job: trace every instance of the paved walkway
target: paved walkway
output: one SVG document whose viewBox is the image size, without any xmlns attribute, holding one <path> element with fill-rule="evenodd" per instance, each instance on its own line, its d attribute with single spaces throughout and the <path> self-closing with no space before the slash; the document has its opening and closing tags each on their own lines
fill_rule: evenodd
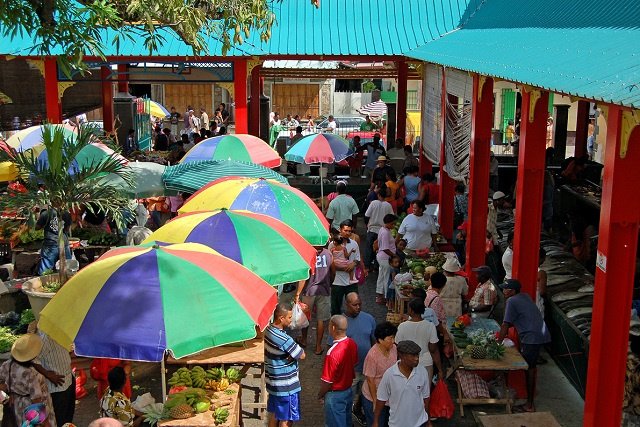
<svg viewBox="0 0 640 427">
<path fill-rule="evenodd" d="M 549 363 L 540 367 L 539 372 L 538 396 L 536 401 L 538 410 L 551 412 L 563 426 L 581 426 L 582 422 L 583 401 L 548 356 Z M 314 354 L 315 342 L 315 317 L 310 326 L 307 349 L 307 358 L 300 363 L 300 378 L 302 385 L 301 405 L 302 419 L 298 426 L 324 426 L 324 411 L 322 406 L 318 404 L 316 398 L 319 387 L 324 355 L 318 356 Z M 161 398 L 160 369 L 159 364 L 145 363 L 134 363 L 132 383 L 133 387 L 133 398 L 149 391 L 158 402 Z M 79 427 L 85 427 L 97 416 L 98 408 L 97 392 L 94 381 L 89 380 L 88 385 L 89 395 L 77 403 L 74 423 Z M 458 409 L 450 420 L 437 420 L 434 424 L 441 426 L 477 426 L 474 414 L 480 413 L 497 414 L 504 413 L 504 406 L 474 406 L 465 411 L 466 417 L 460 417 Z M 360 289 L 360 293 L 363 303 L 362 310 L 372 315 L 379 322 L 385 319 L 387 311 L 385 307 L 375 303 L 375 275 L 370 275 Z M 242 382 L 244 402 L 255 401 L 258 384 L 256 379 L 245 378 Z M 246 427 L 267 426 L 266 420 L 261 420 L 256 412 L 251 413 L 244 411 L 243 422 Z M 455 382 L 449 381 L 451 395 L 455 397 Z"/>
</svg>

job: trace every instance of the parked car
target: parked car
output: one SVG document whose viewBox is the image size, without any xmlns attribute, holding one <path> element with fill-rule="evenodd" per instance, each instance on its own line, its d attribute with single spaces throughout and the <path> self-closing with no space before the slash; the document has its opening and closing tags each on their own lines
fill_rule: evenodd
<svg viewBox="0 0 640 427">
<path fill-rule="evenodd" d="M 359 131 L 361 124 L 365 122 L 365 118 L 359 117 L 335 116 L 334 119 L 336 123 L 336 133 L 341 136 L 346 137 L 349 132 Z M 328 119 L 321 122 L 316 122 L 316 128 L 318 132 L 322 132 L 322 130 L 328 128 Z"/>
</svg>

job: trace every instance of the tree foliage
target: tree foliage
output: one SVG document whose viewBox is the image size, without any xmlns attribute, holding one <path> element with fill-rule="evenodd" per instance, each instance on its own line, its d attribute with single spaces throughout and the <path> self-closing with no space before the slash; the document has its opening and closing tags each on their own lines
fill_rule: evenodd
<svg viewBox="0 0 640 427">
<path fill-rule="evenodd" d="M 58 63 L 67 74 L 71 68 L 82 69 L 86 67 L 82 61 L 84 55 L 104 57 L 104 47 L 108 44 L 118 44 L 125 38 L 138 40 L 142 38 L 151 55 L 164 41 L 163 33 L 156 30 L 161 27 L 171 28 L 186 44 L 192 46 L 195 55 L 207 54 L 206 38 L 214 34 L 223 44 L 223 55 L 234 44 L 242 44 L 254 31 L 258 31 L 263 42 L 270 38 L 272 27 L 275 23 L 275 15 L 269 7 L 274 0 L 0 0 L 0 22 L 3 35 L 27 35 L 38 38 L 40 42 L 34 46 L 32 54 L 49 55 L 60 49 L 67 54 L 58 56 Z M 112 40 L 104 40 L 104 28 L 113 29 L 116 35 Z"/>
</svg>

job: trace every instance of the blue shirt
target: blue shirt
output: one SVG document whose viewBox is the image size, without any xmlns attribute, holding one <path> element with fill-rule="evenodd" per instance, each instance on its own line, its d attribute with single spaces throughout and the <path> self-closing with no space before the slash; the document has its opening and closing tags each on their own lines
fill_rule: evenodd
<svg viewBox="0 0 640 427">
<path fill-rule="evenodd" d="M 516 329 L 519 335 L 521 343 L 526 344 L 543 344 L 551 341 L 550 333 L 547 329 L 541 314 L 535 303 L 528 294 L 520 293 L 507 299 L 504 318 L 504 322 L 512 324 Z"/>
<path fill-rule="evenodd" d="M 264 335 L 264 356 L 266 389 L 268 393 L 277 396 L 285 396 L 297 393 L 301 390 L 298 374 L 298 359 L 302 356 L 303 350 L 286 332 L 270 324 L 265 330 Z M 293 360 L 286 360 L 290 355 Z"/>
<path fill-rule="evenodd" d="M 440 323 L 433 309 L 429 307 L 425 307 L 425 312 L 421 315 L 422 319 L 429 321 L 435 326 L 437 327 Z"/>
<path fill-rule="evenodd" d="M 421 177 L 414 177 L 409 175 L 404 177 L 403 184 L 405 188 L 406 198 L 411 202 L 419 197 L 419 186 L 421 181 Z"/>
<path fill-rule="evenodd" d="M 348 324 L 346 335 L 356 343 L 358 350 L 358 362 L 355 367 L 355 372 L 362 372 L 365 358 L 372 346 L 372 342 L 376 342 L 374 334 L 376 323 L 374 318 L 369 314 L 361 311 L 359 315 L 354 318 L 345 315 L 348 322 Z M 333 339 L 329 334 L 328 344 L 332 346 Z"/>
</svg>

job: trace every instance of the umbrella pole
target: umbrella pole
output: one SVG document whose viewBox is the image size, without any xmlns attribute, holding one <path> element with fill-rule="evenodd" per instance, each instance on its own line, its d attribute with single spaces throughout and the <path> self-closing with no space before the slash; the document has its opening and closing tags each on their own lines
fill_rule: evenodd
<svg viewBox="0 0 640 427">
<path fill-rule="evenodd" d="M 321 210 L 324 214 L 324 199 L 323 194 L 324 196 L 323 190 L 323 186 L 322 167 L 322 162 L 320 162 L 319 176 L 320 178 L 321 196 Z"/>
<path fill-rule="evenodd" d="M 162 390 L 162 395 L 163 399 L 162 403 L 164 404 L 166 401 L 167 396 L 166 383 L 166 375 L 165 360 L 164 353 L 161 362 L 161 370 Z"/>
</svg>

